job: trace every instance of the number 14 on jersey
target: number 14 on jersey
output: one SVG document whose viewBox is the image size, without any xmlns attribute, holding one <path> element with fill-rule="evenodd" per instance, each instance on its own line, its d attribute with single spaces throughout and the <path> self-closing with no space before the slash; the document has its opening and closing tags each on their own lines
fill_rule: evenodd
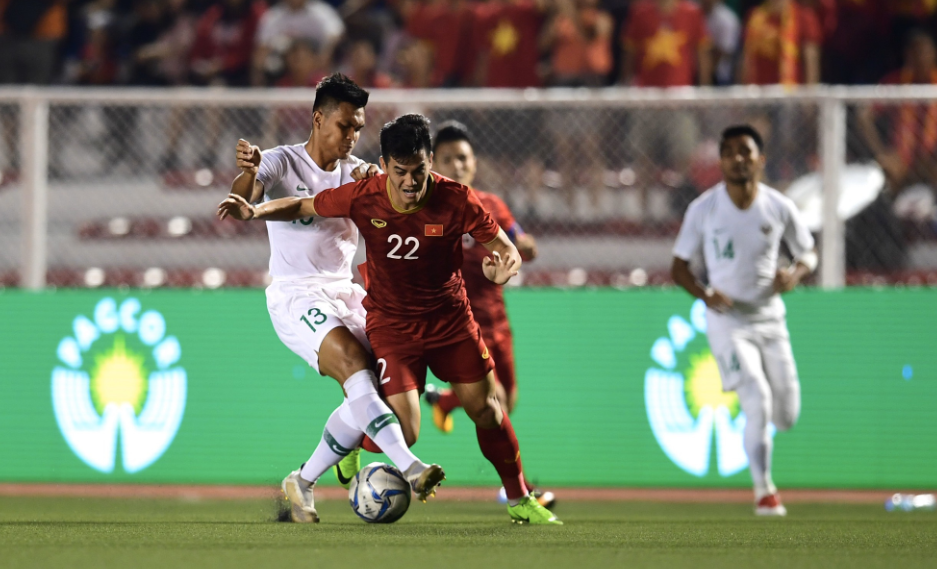
<svg viewBox="0 0 937 569">
<path fill-rule="evenodd" d="M 717 259 L 734 259 L 734 253 L 733 242 L 731 238 L 727 242 L 724 247 L 721 248 L 718 239 L 714 238 L 713 241 Z"/>
</svg>

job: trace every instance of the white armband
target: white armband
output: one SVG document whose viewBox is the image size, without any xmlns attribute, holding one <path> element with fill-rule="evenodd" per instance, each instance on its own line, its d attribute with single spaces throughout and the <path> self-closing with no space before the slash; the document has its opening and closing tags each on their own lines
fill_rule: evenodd
<svg viewBox="0 0 937 569">
<path fill-rule="evenodd" d="M 817 253 L 813 250 L 812 250 L 805 253 L 800 257 L 794 260 L 796 263 L 800 263 L 806 266 L 811 273 L 815 271 L 818 265 L 818 257 Z"/>
</svg>

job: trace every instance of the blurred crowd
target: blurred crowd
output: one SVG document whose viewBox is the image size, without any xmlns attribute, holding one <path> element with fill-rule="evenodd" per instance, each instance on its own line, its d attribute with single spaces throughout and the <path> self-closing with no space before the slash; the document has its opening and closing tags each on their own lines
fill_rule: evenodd
<svg viewBox="0 0 937 569">
<path fill-rule="evenodd" d="M 0 83 L 160 86 L 195 85 L 313 87 L 323 76 L 338 69 L 368 88 L 598 86 L 619 84 L 662 87 L 692 85 L 837 83 L 870 85 L 905 64 L 904 45 L 910 33 L 929 35 L 937 29 L 937 1 L 925 0 L 0 0 Z M 932 83 L 931 73 L 896 79 L 903 82 Z"/>
</svg>

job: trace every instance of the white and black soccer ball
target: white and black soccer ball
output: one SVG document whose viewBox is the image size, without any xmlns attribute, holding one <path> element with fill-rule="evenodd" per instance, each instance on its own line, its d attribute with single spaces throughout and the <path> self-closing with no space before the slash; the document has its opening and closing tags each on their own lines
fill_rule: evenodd
<svg viewBox="0 0 937 569">
<path fill-rule="evenodd" d="M 392 523 L 403 517 L 409 507 L 411 499 L 411 487 L 401 471 L 389 464 L 375 462 L 364 467 L 353 477 L 349 489 L 349 501 L 353 510 L 360 518 L 369 523 Z"/>
</svg>

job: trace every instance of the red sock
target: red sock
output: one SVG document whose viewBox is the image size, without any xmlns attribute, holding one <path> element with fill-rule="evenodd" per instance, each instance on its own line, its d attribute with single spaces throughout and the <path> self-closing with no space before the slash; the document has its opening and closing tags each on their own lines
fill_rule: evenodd
<svg viewBox="0 0 937 569">
<path fill-rule="evenodd" d="M 438 404 L 442 411 L 448 414 L 457 408 L 462 407 L 462 403 L 452 389 L 446 390 L 440 392 L 440 397 L 437 404 Z"/>
<path fill-rule="evenodd" d="M 492 463 L 501 478 L 508 500 L 516 500 L 522 498 L 527 492 L 522 471 L 522 466 L 518 441 L 508 416 L 504 412 L 502 422 L 499 428 L 491 429 L 483 429 L 476 427 L 478 442 L 483 455 Z"/>
<path fill-rule="evenodd" d="M 383 452 L 380 448 L 369 436 L 365 435 L 363 439 L 360 447 L 369 452 L 376 453 L 381 453 Z"/>
</svg>

